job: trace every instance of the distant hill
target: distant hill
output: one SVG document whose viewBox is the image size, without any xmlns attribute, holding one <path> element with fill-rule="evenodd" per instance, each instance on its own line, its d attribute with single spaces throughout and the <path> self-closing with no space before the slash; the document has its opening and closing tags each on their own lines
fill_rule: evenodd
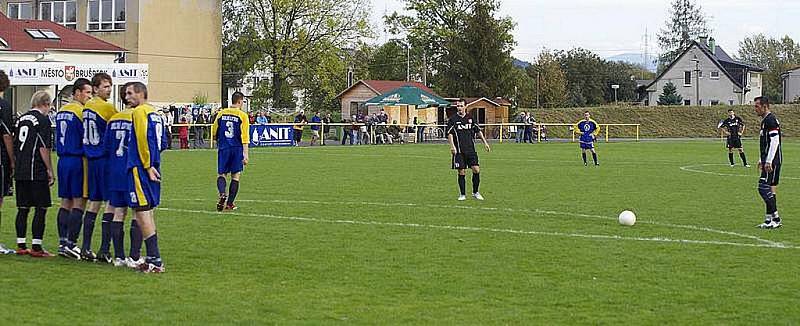
<svg viewBox="0 0 800 326">
<path fill-rule="evenodd" d="M 531 64 L 531 63 L 514 58 L 512 58 L 514 67 L 525 69 L 533 64 Z"/>
<path fill-rule="evenodd" d="M 627 53 L 618 55 L 606 58 L 606 60 L 618 62 L 625 62 L 633 64 L 638 64 L 643 65 L 643 55 L 640 53 Z M 645 66 L 648 71 L 655 72 L 657 71 L 657 57 L 653 55 L 648 55 L 649 59 Z"/>
</svg>

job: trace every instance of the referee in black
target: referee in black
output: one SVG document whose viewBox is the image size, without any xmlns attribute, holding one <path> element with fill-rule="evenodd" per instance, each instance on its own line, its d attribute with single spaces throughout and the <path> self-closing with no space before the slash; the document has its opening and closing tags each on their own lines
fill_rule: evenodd
<svg viewBox="0 0 800 326">
<path fill-rule="evenodd" d="M 16 128 L 14 145 L 16 162 L 15 178 L 16 182 L 16 197 L 18 212 L 16 220 L 17 242 L 17 254 L 35 257 L 51 257 L 54 256 L 42 248 L 42 244 L 45 228 L 45 219 L 47 210 L 51 205 L 50 187 L 55 183 L 50 155 L 52 147 L 51 138 L 51 123 L 47 115 L 50 109 L 51 97 L 46 91 L 39 91 L 34 94 L 31 100 L 31 110 L 21 116 L 18 120 Z M 32 226 L 32 250 L 27 249 L 26 242 L 28 214 L 33 207 L 34 215 Z"/>
<path fill-rule="evenodd" d="M 457 109 L 457 113 L 450 117 L 447 124 L 447 137 L 451 148 L 452 158 L 452 169 L 458 169 L 458 183 L 460 191 L 459 201 L 466 201 L 466 184 L 465 177 L 467 168 L 471 168 L 473 173 L 472 175 L 473 197 L 478 200 L 485 200 L 479 192 L 480 178 L 480 170 L 478 156 L 474 146 L 474 139 L 476 134 L 482 140 L 487 152 L 492 151 L 479 126 L 471 117 L 466 114 L 464 101 L 456 101 Z"/>
<path fill-rule="evenodd" d="M 750 167 L 748 163 L 742 146 L 741 137 L 744 133 L 746 127 L 744 122 L 740 117 L 736 116 L 734 110 L 730 109 L 728 111 L 728 117 L 720 124 L 719 128 L 724 129 L 727 135 L 727 140 L 728 156 L 731 167 L 735 167 L 733 150 L 737 149 L 742 162 L 745 167 Z"/>
</svg>

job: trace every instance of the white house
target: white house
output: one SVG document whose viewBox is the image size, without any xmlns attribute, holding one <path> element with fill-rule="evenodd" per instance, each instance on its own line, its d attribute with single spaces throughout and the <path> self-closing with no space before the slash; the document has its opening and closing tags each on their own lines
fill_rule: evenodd
<svg viewBox="0 0 800 326">
<path fill-rule="evenodd" d="M 734 60 L 719 46 L 715 44 L 714 39 L 701 38 L 701 41 L 694 41 L 653 81 L 646 88 L 647 94 L 645 101 L 645 105 L 656 106 L 666 84 L 672 82 L 683 99 L 683 105 L 727 105 L 752 104 L 755 98 L 761 96 L 763 92 L 762 74 L 764 69 L 745 63 Z"/>
<path fill-rule="evenodd" d="M 788 71 L 782 74 L 783 93 L 783 103 L 789 103 L 800 102 L 800 67 Z"/>
</svg>

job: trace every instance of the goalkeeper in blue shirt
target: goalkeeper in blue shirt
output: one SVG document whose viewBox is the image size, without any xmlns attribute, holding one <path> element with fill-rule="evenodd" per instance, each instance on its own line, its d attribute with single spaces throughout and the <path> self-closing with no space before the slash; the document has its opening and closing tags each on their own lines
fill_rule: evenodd
<svg viewBox="0 0 800 326">
<path fill-rule="evenodd" d="M 599 166 L 597 155 L 594 147 L 594 143 L 600 131 L 599 126 L 591 117 L 589 111 L 584 111 L 584 119 L 578 122 L 575 127 L 575 132 L 580 134 L 579 142 L 582 153 L 582 158 L 585 166 L 588 166 L 586 151 L 588 150 L 592 151 L 592 155 L 595 166 Z"/>
</svg>

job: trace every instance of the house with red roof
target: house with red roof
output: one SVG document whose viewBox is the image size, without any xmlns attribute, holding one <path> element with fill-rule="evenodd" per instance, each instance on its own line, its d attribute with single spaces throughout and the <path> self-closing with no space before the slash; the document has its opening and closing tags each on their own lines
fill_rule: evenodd
<svg viewBox="0 0 800 326">
<path fill-rule="evenodd" d="M 348 119 L 353 115 L 362 114 L 366 115 L 378 111 L 380 108 L 376 106 L 367 107 L 366 102 L 375 97 L 404 86 L 411 86 L 419 88 L 424 91 L 432 94 L 441 97 L 428 87 L 421 83 L 417 82 L 396 81 L 382 80 L 360 80 L 337 95 L 336 98 L 340 100 L 342 113 L 342 118 Z M 399 123 L 406 123 L 406 117 L 392 117 L 395 119 L 400 119 Z"/>
<path fill-rule="evenodd" d="M 50 21 L 40 20 L 22 20 L 10 19 L 0 13 L 0 65 L 11 63 L 48 63 L 62 62 L 72 64 L 114 64 L 124 57 L 127 50 L 89 35 L 66 27 Z M 30 98 L 35 91 L 42 89 L 50 90 L 52 95 L 59 91 L 57 86 L 42 85 L 38 86 L 14 86 L 12 81 L 12 87 L 4 93 L 4 97 L 11 103 L 15 111 L 20 112 L 27 111 Z M 68 88 L 62 88 L 58 94 L 62 97 L 68 97 Z"/>
</svg>

